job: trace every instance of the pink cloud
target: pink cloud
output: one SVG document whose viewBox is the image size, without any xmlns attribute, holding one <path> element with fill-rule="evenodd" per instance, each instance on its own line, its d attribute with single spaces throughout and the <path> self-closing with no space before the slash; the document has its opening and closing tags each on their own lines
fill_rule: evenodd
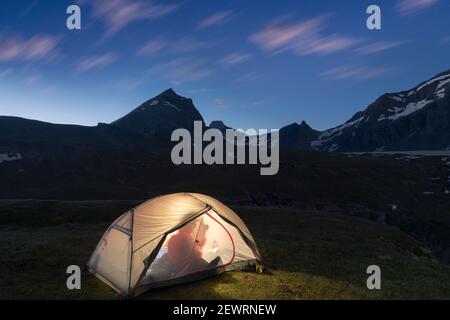
<svg viewBox="0 0 450 320">
<path fill-rule="evenodd" d="M 27 15 L 33 11 L 38 4 L 38 2 L 39 1 L 35 0 L 34 1 L 27 5 L 23 11 L 21 12 L 20 16 L 23 17 L 27 16 Z"/>
<path fill-rule="evenodd" d="M 192 52 L 198 50 L 204 50 L 210 48 L 215 45 L 214 43 L 196 39 L 196 38 L 190 36 L 186 36 L 174 41 L 173 41 L 170 47 L 170 50 L 176 53 L 183 53 Z"/>
<path fill-rule="evenodd" d="M 103 67 L 108 65 L 118 59 L 117 55 L 113 53 L 109 53 L 104 55 L 92 56 L 84 59 L 77 64 L 77 70 L 81 72 L 85 72 L 95 68 Z"/>
<path fill-rule="evenodd" d="M 154 75 L 163 76 L 170 79 L 182 79 L 185 81 L 195 81 L 203 79 L 207 77 L 212 73 L 212 69 L 208 67 L 208 62 L 203 59 L 188 57 L 181 57 L 172 60 L 166 63 L 160 64 L 155 65 L 148 69 L 147 74 Z"/>
<path fill-rule="evenodd" d="M 208 49 L 216 45 L 216 42 L 211 41 L 209 42 L 197 39 L 188 35 L 183 37 L 172 41 L 167 40 L 162 37 L 158 37 L 149 41 L 141 48 L 137 52 L 138 55 L 147 55 L 158 51 L 165 50 L 175 53 L 189 53 L 195 51 Z"/>
<path fill-rule="evenodd" d="M 390 49 L 400 46 L 409 42 L 410 41 L 380 41 L 355 49 L 355 52 L 362 54 L 366 54 L 367 55 L 376 53 Z"/>
<path fill-rule="evenodd" d="M 120 31 L 130 24 L 137 21 L 158 19 L 169 14 L 178 8 L 179 5 L 175 4 L 160 4 L 150 1 L 120 0 L 90 0 L 92 1 L 81 0 L 81 4 L 91 4 L 93 11 L 93 16 L 103 21 L 107 29 L 106 36 L 111 36 Z"/>
<path fill-rule="evenodd" d="M 383 67 L 374 67 L 358 66 L 354 66 L 344 65 L 327 70 L 318 75 L 323 78 L 330 78 L 334 80 L 343 80 L 347 79 L 354 80 L 366 80 L 378 77 L 386 74 L 391 71 L 389 68 Z"/>
<path fill-rule="evenodd" d="M 170 82 L 174 87 L 188 82 L 193 82 L 204 79 L 211 75 L 213 71 L 209 66 L 208 61 L 204 59 L 191 57 L 180 57 L 164 63 L 156 64 L 147 69 L 143 74 L 135 77 L 128 77 L 119 82 L 117 86 L 120 90 L 129 91 L 149 81 L 156 79 L 160 80 L 164 79 Z M 191 92 L 201 93 L 203 92 L 212 91 L 212 90 L 204 88 L 193 90 Z"/>
<path fill-rule="evenodd" d="M 266 99 L 257 100 L 250 103 L 250 106 L 253 107 L 262 107 L 267 106 L 271 104 L 272 104 L 278 100 L 274 98 L 264 98 Z"/>
<path fill-rule="evenodd" d="M 163 49 L 168 45 L 166 41 L 160 38 L 156 38 L 147 42 L 143 47 L 138 50 L 137 54 L 140 55 L 145 55 L 153 53 L 159 51 Z"/>
<path fill-rule="evenodd" d="M 226 108 L 228 106 L 228 102 L 223 98 L 218 98 L 216 99 L 215 99 L 214 103 L 216 107 L 221 108 Z"/>
<path fill-rule="evenodd" d="M 203 88 L 194 89 L 190 90 L 191 93 L 196 94 L 210 92 L 215 91 L 212 89 L 208 89 L 210 88 L 201 87 Z"/>
<path fill-rule="evenodd" d="M 41 76 L 38 74 L 32 74 L 27 76 L 26 75 L 24 82 L 28 85 L 32 85 L 36 83 L 41 80 Z"/>
<path fill-rule="evenodd" d="M 0 61 L 36 61 L 41 60 L 49 62 L 55 59 L 59 54 L 57 38 L 49 35 L 36 35 L 28 39 L 25 39 L 19 36 L 9 36 L 0 34 Z"/>
<path fill-rule="evenodd" d="M 361 41 L 355 38 L 342 36 L 335 34 L 329 36 L 321 38 L 321 37 L 305 39 L 305 41 L 300 41 L 293 46 L 294 51 L 301 55 L 314 54 L 321 54 L 321 55 L 333 53 L 345 50 L 352 47 Z"/>
<path fill-rule="evenodd" d="M 239 77 L 234 81 L 239 82 L 249 82 L 257 80 L 263 77 L 265 75 L 261 73 L 250 72 L 245 74 L 244 74 Z"/>
<path fill-rule="evenodd" d="M 445 36 L 447 37 L 443 37 L 441 40 L 441 43 L 445 44 L 450 43 L 450 36 Z"/>
<path fill-rule="evenodd" d="M 148 80 L 146 76 L 146 74 L 142 75 L 135 76 L 129 77 L 127 77 L 121 80 L 117 83 L 116 82 L 116 87 L 122 91 L 128 92 L 135 89 L 143 84 Z"/>
<path fill-rule="evenodd" d="M 277 53 L 288 50 L 292 51 L 300 55 L 317 54 L 328 54 L 348 49 L 360 42 L 360 39 L 334 34 L 327 36 L 323 36 L 322 32 L 326 27 L 326 21 L 330 15 L 324 15 L 307 20 L 289 24 L 283 22 L 287 19 L 283 17 L 276 20 L 257 32 L 250 36 L 250 41 L 256 44 L 264 51 Z"/>
<path fill-rule="evenodd" d="M 0 78 L 6 77 L 11 74 L 14 70 L 15 69 L 9 68 L 8 69 L 0 70 Z"/>
<path fill-rule="evenodd" d="M 397 3 L 397 8 L 398 12 L 402 15 L 408 15 L 413 14 L 432 6 L 438 3 L 440 1 L 438 0 L 399 0 Z"/>
<path fill-rule="evenodd" d="M 240 64 L 245 62 L 249 60 L 252 56 L 249 54 L 236 53 L 232 53 L 219 60 L 218 63 L 223 65 L 228 66 Z"/>
<path fill-rule="evenodd" d="M 208 28 L 214 26 L 222 24 L 231 19 L 234 15 L 232 11 L 220 11 L 210 16 L 199 22 L 197 28 L 200 29 Z"/>
</svg>

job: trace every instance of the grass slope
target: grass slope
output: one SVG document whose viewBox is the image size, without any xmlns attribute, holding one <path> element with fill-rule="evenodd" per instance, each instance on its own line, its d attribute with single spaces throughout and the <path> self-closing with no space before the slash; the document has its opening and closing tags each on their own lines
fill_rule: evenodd
<svg viewBox="0 0 450 320">
<path fill-rule="evenodd" d="M 242 217 L 254 235 L 270 274 L 260 275 L 242 272 L 229 272 L 216 277 L 194 283 L 151 291 L 138 299 L 426 299 L 433 298 L 450 299 L 450 268 L 437 262 L 422 244 L 395 228 L 377 224 L 363 219 L 327 213 L 274 208 L 234 207 L 235 211 Z M 137 204 L 137 201 L 100 201 L 74 202 L 19 200 L 21 201 L 0 201 L 0 250 L 3 254 L 0 269 L 0 299 L 118 299 L 118 295 L 102 282 L 88 273 L 83 272 L 82 289 L 71 291 L 66 289 L 66 267 L 72 264 L 84 266 L 103 232 L 120 213 Z M 372 292 L 366 288 L 366 267 L 372 264 L 380 265 L 382 272 L 382 290 Z"/>
</svg>

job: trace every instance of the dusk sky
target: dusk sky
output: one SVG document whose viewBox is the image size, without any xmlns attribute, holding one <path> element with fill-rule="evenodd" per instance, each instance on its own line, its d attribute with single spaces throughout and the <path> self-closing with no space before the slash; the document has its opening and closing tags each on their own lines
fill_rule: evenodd
<svg viewBox="0 0 450 320">
<path fill-rule="evenodd" d="M 11 115 L 59 123 L 94 125 L 100 122 L 108 123 L 122 116 L 153 96 L 170 87 L 182 96 L 191 97 L 207 123 L 213 120 L 223 120 L 227 125 L 237 128 L 278 128 L 290 123 L 304 120 L 316 129 L 327 129 L 348 120 L 354 113 L 365 108 L 383 93 L 405 90 L 450 68 L 450 1 L 438 0 L 350 1 L 317 1 L 185 0 L 165 1 L 105 0 L 81 1 L 7 0 L 1 2 L 0 19 L 0 115 Z M 368 30 L 366 26 L 366 7 L 371 4 L 380 5 L 382 12 L 382 30 Z M 66 7 L 77 3 L 82 9 L 82 30 L 66 29 Z"/>
</svg>

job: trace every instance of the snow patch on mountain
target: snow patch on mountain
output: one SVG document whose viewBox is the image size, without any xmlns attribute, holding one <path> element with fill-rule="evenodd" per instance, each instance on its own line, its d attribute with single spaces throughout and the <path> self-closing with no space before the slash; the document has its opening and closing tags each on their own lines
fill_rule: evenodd
<svg viewBox="0 0 450 320">
<path fill-rule="evenodd" d="M 391 96 L 388 98 L 390 98 L 396 101 L 401 102 L 403 101 L 403 98 L 400 96 Z"/>
<path fill-rule="evenodd" d="M 421 127 L 414 126 L 409 130 L 404 130 L 395 126 L 393 122 L 399 119 L 409 117 L 417 112 L 436 112 L 431 107 L 432 103 L 436 103 L 436 109 L 442 108 L 439 99 L 448 98 L 448 93 L 450 89 L 450 71 L 427 81 L 410 90 L 394 93 L 385 94 L 363 111 L 358 112 L 352 119 L 345 123 L 334 128 L 326 130 L 319 134 L 317 138 L 310 142 L 310 146 L 314 149 L 321 151 L 340 151 L 349 149 L 360 148 L 362 144 L 365 144 L 364 148 L 368 150 L 372 148 L 369 144 L 374 145 L 373 149 L 377 151 L 394 148 L 399 146 L 385 145 L 386 135 L 389 130 L 399 130 L 399 134 L 405 139 L 411 139 L 413 142 L 418 136 L 418 132 L 425 129 Z"/>
<path fill-rule="evenodd" d="M 334 152 L 337 151 L 340 147 L 339 145 L 334 143 L 335 144 L 330 145 L 332 146 L 328 148 L 329 153 L 330 152 Z"/>
<path fill-rule="evenodd" d="M 314 149 L 318 150 L 322 150 L 327 143 L 331 141 L 336 137 L 341 135 L 344 129 L 352 127 L 357 128 L 361 122 L 365 119 L 364 116 L 355 120 L 346 122 L 342 125 L 325 131 L 320 134 L 317 139 L 310 142 L 310 146 Z M 339 149 L 341 147 L 337 144 L 333 144 L 326 149 L 330 152 L 333 152 Z"/>
<path fill-rule="evenodd" d="M 312 142 L 311 140 L 310 145 L 313 149 L 320 150 L 323 144 L 323 141 L 315 140 L 313 141 Z"/>
<path fill-rule="evenodd" d="M 445 96 L 446 91 L 445 88 L 441 88 L 443 89 L 436 91 L 436 95 L 438 99 L 443 99 Z"/>
<path fill-rule="evenodd" d="M 143 105 L 140 107 L 140 111 L 145 111 L 148 106 L 155 106 L 159 104 L 159 100 L 154 100 L 152 101 L 151 101 L 149 105 Z"/>
<path fill-rule="evenodd" d="M 162 104 L 166 106 L 171 107 L 177 110 L 177 111 L 181 111 L 179 110 L 181 109 L 171 103 L 167 101 L 154 100 L 150 102 L 149 106 L 156 106 Z M 141 110 L 145 110 L 145 107 L 142 107 Z"/>
<path fill-rule="evenodd" d="M 421 90 L 427 86 L 436 82 L 439 81 L 450 78 L 450 74 L 446 74 L 432 79 L 426 82 L 418 87 L 414 90 L 413 91 L 417 92 Z"/>
<path fill-rule="evenodd" d="M 397 107 L 393 109 L 388 109 L 388 111 L 393 111 L 393 114 L 389 115 L 382 114 L 377 120 L 377 121 L 390 120 L 396 120 L 402 117 L 407 116 L 413 113 L 418 111 L 423 108 L 429 104 L 433 102 L 433 100 L 428 100 L 424 99 L 417 102 L 412 102 L 408 104 L 405 108 L 399 108 Z"/>
<path fill-rule="evenodd" d="M 180 108 L 177 107 L 171 103 L 167 101 L 162 102 L 164 103 L 164 105 L 171 107 L 177 110 L 177 111 L 181 111 Z"/>
<path fill-rule="evenodd" d="M 436 93 L 435 93 L 438 99 L 441 99 L 445 97 L 446 92 L 446 88 L 444 86 L 450 83 L 450 78 L 445 80 L 439 82 L 439 83 L 436 88 Z"/>
<path fill-rule="evenodd" d="M 0 154 L 0 163 L 10 161 L 15 161 L 23 159 L 20 153 L 8 153 L 6 154 Z"/>
<path fill-rule="evenodd" d="M 449 83 L 450 83 L 450 77 L 449 79 L 442 81 L 440 81 L 440 82 L 437 86 L 436 90 L 440 90 L 444 86 Z"/>
<path fill-rule="evenodd" d="M 347 122 L 340 126 L 330 129 L 327 130 L 323 132 L 319 135 L 318 140 L 323 140 L 328 138 L 332 136 L 340 135 L 344 129 L 348 128 L 353 126 L 357 128 L 359 124 L 363 119 L 364 121 L 364 117 L 361 117 L 357 119 L 356 120 Z"/>
</svg>

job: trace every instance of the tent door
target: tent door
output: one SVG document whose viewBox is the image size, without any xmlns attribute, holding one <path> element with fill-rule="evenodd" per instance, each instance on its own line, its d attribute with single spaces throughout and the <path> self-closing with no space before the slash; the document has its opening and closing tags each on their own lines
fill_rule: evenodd
<svg viewBox="0 0 450 320">
<path fill-rule="evenodd" d="M 148 284 L 166 281 L 205 271 L 212 270 L 232 263 L 235 255 L 235 247 L 231 235 L 220 220 L 212 215 L 208 212 L 198 217 L 182 227 L 168 234 L 159 249 L 153 261 L 147 270 L 141 284 Z"/>
</svg>

